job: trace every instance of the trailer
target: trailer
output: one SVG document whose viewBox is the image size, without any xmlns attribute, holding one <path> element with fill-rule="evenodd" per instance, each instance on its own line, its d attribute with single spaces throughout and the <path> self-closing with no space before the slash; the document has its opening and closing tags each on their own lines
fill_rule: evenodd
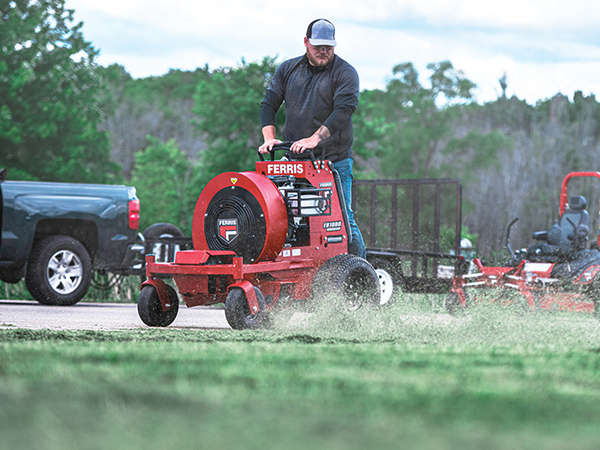
<svg viewBox="0 0 600 450">
<path fill-rule="evenodd" d="M 461 255 L 462 187 L 459 179 L 441 178 L 433 179 L 355 180 L 353 184 L 353 209 L 367 247 L 367 258 L 379 275 L 391 283 L 392 297 L 402 292 L 445 293 L 451 286 L 453 276 L 468 264 Z"/>
</svg>

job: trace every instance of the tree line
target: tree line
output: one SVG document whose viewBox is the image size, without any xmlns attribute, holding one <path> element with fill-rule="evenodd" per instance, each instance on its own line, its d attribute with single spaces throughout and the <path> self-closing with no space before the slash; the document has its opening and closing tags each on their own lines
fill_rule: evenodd
<svg viewBox="0 0 600 450">
<path fill-rule="evenodd" d="M 142 203 L 142 227 L 158 221 L 173 222 L 189 233 L 195 201 L 204 184 L 218 172 L 251 170 L 262 138 L 258 116 L 260 101 L 279 61 L 271 57 L 212 70 L 207 66 L 191 71 L 172 70 L 163 76 L 133 79 L 121 65 L 102 67 L 96 64 L 97 50 L 81 35 L 81 24 L 72 25 L 72 12 L 64 8 L 64 0 L 37 2 L 15 0 L 0 7 L 0 149 L 0 166 L 9 168 L 9 178 L 60 181 L 127 183 L 135 186 Z M 516 217 L 520 218 L 510 244 L 518 247 L 528 245 L 533 231 L 547 229 L 558 217 L 558 196 L 562 179 L 569 171 L 595 170 L 594 157 L 599 154 L 600 106 L 594 96 L 575 92 L 571 99 L 560 94 L 532 105 L 516 97 L 506 98 L 506 77 L 498 80 L 503 91 L 497 100 L 480 105 L 473 97 L 474 84 L 448 60 L 428 65 L 426 74 L 419 74 L 409 61 L 394 65 L 384 90 L 362 90 L 358 108 L 353 117 L 355 132 L 355 175 L 358 179 L 459 177 L 463 185 L 463 223 L 467 232 L 476 236 L 478 252 L 488 256 L 504 247 L 507 224 Z M 582 183 L 573 186 L 586 196 L 592 213 L 599 203 L 598 184 Z M 283 110 L 278 115 L 278 127 L 283 125 Z"/>
</svg>

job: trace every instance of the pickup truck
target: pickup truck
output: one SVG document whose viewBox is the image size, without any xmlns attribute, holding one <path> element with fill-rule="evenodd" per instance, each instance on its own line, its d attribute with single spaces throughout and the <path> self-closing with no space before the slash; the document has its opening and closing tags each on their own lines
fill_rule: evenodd
<svg viewBox="0 0 600 450">
<path fill-rule="evenodd" d="M 0 280 L 13 284 L 24 278 L 28 290 L 34 299 L 43 304 L 52 305 L 72 305 L 82 299 L 90 287 L 93 271 L 129 275 L 143 273 L 143 262 L 140 256 L 145 248 L 137 242 L 138 233 L 140 204 L 134 188 L 126 186 L 44 182 L 6 181 L 7 171 L 3 168 L 0 172 L 0 222 L 1 230 L 0 253 Z"/>
</svg>

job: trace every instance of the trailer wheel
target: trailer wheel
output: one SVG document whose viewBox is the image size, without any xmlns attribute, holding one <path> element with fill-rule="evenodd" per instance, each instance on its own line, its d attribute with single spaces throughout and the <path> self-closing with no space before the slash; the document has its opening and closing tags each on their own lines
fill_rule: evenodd
<svg viewBox="0 0 600 450">
<path fill-rule="evenodd" d="M 90 256 L 84 245 L 74 237 L 63 235 L 53 235 L 45 238 L 34 244 L 29 260 L 25 281 L 30 294 L 41 304 L 66 306 L 75 304 L 83 298 L 89 289 L 92 277 L 92 264 Z"/>
<path fill-rule="evenodd" d="M 369 259 L 369 261 L 375 270 L 379 280 L 381 292 L 381 298 L 380 305 L 384 305 L 393 300 L 393 297 L 401 292 L 402 278 L 400 269 L 395 266 L 392 262 L 385 258 L 375 257 L 376 258 Z"/>
<path fill-rule="evenodd" d="M 147 285 L 142 288 L 138 298 L 137 308 L 140 319 L 147 325 L 153 327 L 165 327 L 171 324 L 175 319 L 177 315 L 179 307 L 179 300 L 175 289 L 169 285 L 166 286 L 170 301 L 170 307 L 167 311 L 163 311 L 161 303 L 156 289 L 153 286 Z"/>
<path fill-rule="evenodd" d="M 313 283 L 313 302 L 320 300 L 340 302 L 348 311 L 355 311 L 366 305 L 381 305 L 381 293 L 379 279 L 372 265 L 366 260 L 358 256 L 347 254 L 342 254 L 327 260 L 319 269 Z"/>
<path fill-rule="evenodd" d="M 237 330 L 250 329 L 259 329 L 265 327 L 267 323 L 266 303 L 262 292 L 256 287 L 254 287 L 255 292 L 259 308 L 259 312 L 254 315 L 252 315 L 249 309 L 245 293 L 242 288 L 232 288 L 226 298 L 225 305 L 225 312 L 226 320 L 232 328 Z"/>
</svg>

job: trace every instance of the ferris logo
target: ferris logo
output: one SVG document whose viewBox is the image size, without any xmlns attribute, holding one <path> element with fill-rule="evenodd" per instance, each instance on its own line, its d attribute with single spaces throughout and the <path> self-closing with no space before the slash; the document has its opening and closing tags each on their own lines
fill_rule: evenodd
<svg viewBox="0 0 600 450">
<path fill-rule="evenodd" d="M 232 241 L 237 235 L 237 219 L 219 219 L 218 222 L 219 236 L 228 243 Z"/>
<path fill-rule="evenodd" d="M 303 163 L 274 163 L 274 164 L 268 164 L 267 175 L 299 175 L 304 173 L 304 167 Z"/>
</svg>

